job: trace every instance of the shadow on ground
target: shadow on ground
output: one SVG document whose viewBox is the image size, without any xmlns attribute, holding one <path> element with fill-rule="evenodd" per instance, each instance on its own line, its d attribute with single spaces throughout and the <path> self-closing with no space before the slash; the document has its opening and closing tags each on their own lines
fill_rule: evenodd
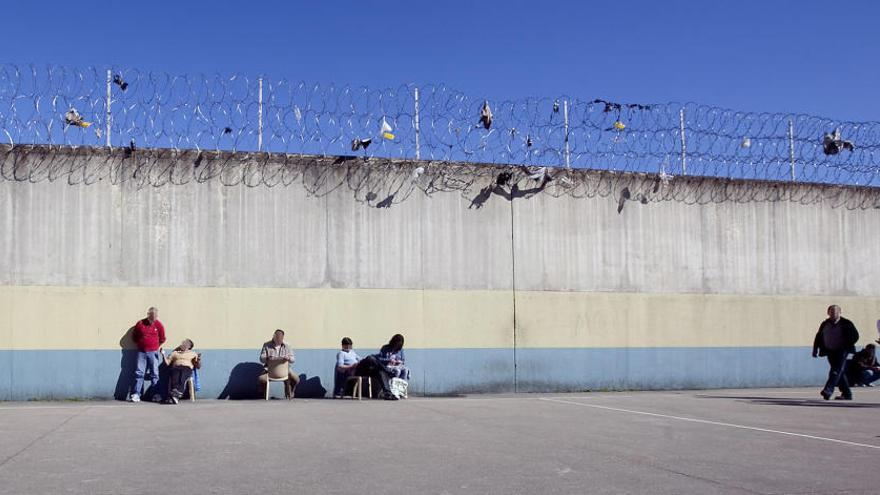
<svg viewBox="0 0 880 495">
<path fill-rule="evenodd" d="M 263 364 L 255 362 L 241 362 L 234 366 L 231 372 L 226 385 L 223 390 L 217 398 L 232 400 L 258 400 L 265 398 L 260 392 L 258 385 L 258 377 L 264 370 Z M 322 398 L 326 396 L 326 389 L 322 384 L 319 376 L 308 378 L 304 374 L 300 374 L 300 381 L 295 390 L 295 398 Z"/>
<path fill-rule="evenodd" d="M 834 407 L 857 408 L 880 408 L 880 403 L 875 403 L 859 402 L 858 399 L 851 401 L 846 401 L 832 400 L 826 401 L 820 398 L 814 399 L 786 398 L 774 397 L 752 396 L 701 395 L 697 395 L 696 398 L 715 399 L 737 400 L 753 404 L 762 405 L 792 406 L 803 407 Z"/>
</svg>

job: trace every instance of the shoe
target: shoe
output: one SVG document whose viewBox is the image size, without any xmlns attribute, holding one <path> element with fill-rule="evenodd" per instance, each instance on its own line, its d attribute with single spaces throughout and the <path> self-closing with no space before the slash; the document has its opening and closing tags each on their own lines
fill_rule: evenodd
<svg viewBox="0 0 880 495">
<path fill-rule="evenodd" d="M 176 397 L 172 397 L 171 400 L 172 404 L 176 404 L 175 405 L 179 404 L 179 399 Z"/>
<path fill-rule="evenodd" d="M 133 403 L 137 403 L 141 401 L 140 396 L 137 394 L 133 394 L 129 397 L 128 401 Z"/>
<path fill-rule="evenodd" d="M 853 397 L 849 396 L 845 396 L 841 395 L 836 397 L 835 396 L 835 400 L 840 400 L 851 401 Z"/>
<path fill-rule="evenodd" d="M 825 391 L 821 391 L 820 394 L 825 401 L 830 400 L 831 394 L 826 393 Z"/>
<path fill-rule="evenodd" d="M 384 400 L 392 400 L 394 401 L 399 400 L 398 397 L 397 397 L 389 392 L 386 392 L 383 396 Z"/>
<path fill-rule="evenodd" d="M 162 397 L 158 394 L 153 394 L 151 401 L 155 403 L 161 403 L 162 401 Z"/>
<path fill-rule="evenodd" d="M 873 383 L 867 383 L 863 385 L 866 387 L 874 387 Z"/>
</svg>

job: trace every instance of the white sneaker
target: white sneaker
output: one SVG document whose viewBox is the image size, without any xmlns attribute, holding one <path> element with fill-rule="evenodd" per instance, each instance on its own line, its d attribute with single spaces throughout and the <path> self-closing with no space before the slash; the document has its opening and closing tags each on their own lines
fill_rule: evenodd
<svg viewBox="0 0 880 495">
<path fill-rule="evenodd" d="M 173 404 L 179 404 L 179 399 L 176 397 L 172 397 L 171 399 Z"/>
<path fill-rule="evenodd" d="M 140 402 L 140 396 L 137 394 L 132 394 L 129 398 L 129 402 L 137 403 Z"/>
</svg>

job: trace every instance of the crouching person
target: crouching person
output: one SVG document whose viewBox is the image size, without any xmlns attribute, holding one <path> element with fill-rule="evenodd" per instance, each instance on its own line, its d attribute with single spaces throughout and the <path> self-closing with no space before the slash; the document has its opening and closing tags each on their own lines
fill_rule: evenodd
<svg viewBox="0 0 880 495">
<path fill-rule="evenodd" d="M 199 369 L 201 365 L 201 355 L 193 351 L 194 344 L 192 340 L 188 339 L 184 339 L 178 347 L 168 356 L 164 358 L 165 363 L 169 370 L 168 391 L 166 403 L 174 404 L 178 404 L 180 399 L 183 395 L 187 383 L 192 377 L 194 369 Z"/>
<path fill-rule="evenodd" d="M 860 351 L 856 353 L 851 362 L 847 367 L 848 377 L 852 383 L 861 386 L 874 387 L 873 383 L 880 378 L 880 365 L 878 365 L 874 344 L 868 344 Z"/>
<path fill-rule="evenodd" d="M 263 345 L 260 356 L 260 361 L 264 366 L 264 371 L 258 376 L 260 395 L 265 395 L 267 390 L 270 370 L 273 370 L 273 375 L 280 370 L 282 375 L 286 371 L 288 379 L 284 380 L 285 388 L 285 396 L 288 400 L 293 398 L 296 386 L 299 381 L 299 377 L 290 369 L 295 360 L 294 352 L 284 341 L 285 332 L 278 328 L 274 333 L 272 339 Z"/>
</svg>

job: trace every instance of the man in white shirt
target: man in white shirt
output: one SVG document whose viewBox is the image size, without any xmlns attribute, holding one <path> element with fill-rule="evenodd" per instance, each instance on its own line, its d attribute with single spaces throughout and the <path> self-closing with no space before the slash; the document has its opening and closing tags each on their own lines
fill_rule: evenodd
<svg viewBox="0 0 880 495">
<path fill-rule="evenodd" d="M 343 396 L 345 383 L 348 377 L 353 376 L 355 368 L 360 359 L 356 352 L 352 350 L 352 341 L 349 337 L 344 337 L 341 342 L 342 349 L 337 353 L 336 360 L 334 387 L 334 397 L 339 398 Z"/>
<path fill-rule="evenodd" d="M 265 367 L 263 372 L 258 377 L 261 393 L 265 394 L 265 389 L 268 385 L 268 377 L 269 369 L 282 366 L 287 365 L 288 378 L 285 382 L 285 396 L 289 399 L 293 398 L 294 394 L 295 388 L 299 381 L 299 377 L 292 371 L 291 367 L 295 360 L 294 352 L 284 341 L 284 331 L 278 328 L 273 335 L 273 339 L 265 343 L 262 348 L 260 356 L 260 361 Z"/>
</svg>

